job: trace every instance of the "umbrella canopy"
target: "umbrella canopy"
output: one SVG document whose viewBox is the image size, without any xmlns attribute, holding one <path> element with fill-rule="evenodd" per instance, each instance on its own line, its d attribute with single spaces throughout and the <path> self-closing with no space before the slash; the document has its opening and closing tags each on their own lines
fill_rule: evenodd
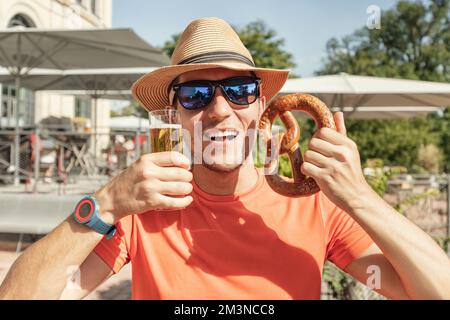
<svg viewBox="0 0 450 320">
<path fill-rule="evenodd" d="M 22 78 L 32 70 L 36 68 L 41 68 L 62 70 L 75 69 L 129 67 L 157 67 L 169 64 L 169 58 L 143 40 L 130 29 L 94 29 L 72 30 L 55 30 L 33 29 L 11 28 L 0 32 L 0 65 L 8 70 L 10 74 L 15 75 L 15 91 L 20 92 Z M 14 180 L 18 185 L 19 165 L 19 115 L 16 111 L 15 120 L 16 133 L 15 144 L 15 160 L 16 168 Z M 20 101 L 16 94 L 15 109 L 20 110 Z"/>
<path fill-rule="evenodd" d="M 21 86 L 36 91 L 44 90 L 49 91 L 82 91 L 86 94 L 104 97 L 103 94 L 107 94 L 108 91 L 114 91 L 118 96 L 122 90 L 129 90 L 134 81 L 143 75 L 155 69 L 156 68 L 109 68 L 105 69 L 88 69 L 66 70 L 57 70 L 39 69 L 31 70 L 26 76 L 21 79 Z M 6 69 L 0 69 L 0 82 L 7 84 L 14 84 L 15 78 L 12 74 L 11 76 Z"/>
<path fill-rule="evenodd" d="M 99 98 L 109 100 L 132 101 L 133 101 L 131 90 L 104 90 L 99 93 Z M 50 89 L 49 93 L 56 93 L 62 95 L 78 96 L 80 97 L 88 95 L 92 95 L 90 91 L 82 90 L 71 90 L 55 91 L 51 91 Z"/>
<path fill-rule="evenodd" d="M 337 75 L 321 76 L 288 80 L 280 92 L 282 94 L 301 92 L 313 94 L 322 100 L 333 110 L 342 110 L 356 116 L 367 117 L 406 116 L 420 115 L 428 112 L 434 112 L 450 105 L 450 84 L 425 81 L 408 80 L 362 76 L 355 76 L 342 73 Z"/>
<path fill-rule="evenodd" d="M 0 31 L 0 66 L 10 69 L 12 73 L 17 73 L 17 69 L 31 70 L 35 68 L 62 69 L 109 68 L 118 67 L 152 67 L 170 64 L 168 57 L 142 39 L 132 29 L 100 29 L 66 30 L 22 29 L 14 28 Z"/>
</svg>

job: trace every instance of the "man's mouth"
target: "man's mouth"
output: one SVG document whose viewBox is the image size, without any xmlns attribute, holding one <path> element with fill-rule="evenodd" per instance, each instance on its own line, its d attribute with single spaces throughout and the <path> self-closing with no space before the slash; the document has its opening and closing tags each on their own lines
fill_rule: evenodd
<svg viewBox="0 0 450 320">
<path fill-rule="evenodd" d="M 221 142 L 231 141 L 235 139 L 239 134 L 239 131 L 235 129 L 231 129 L 219 130 L 215 129 L 213 130 L 209 130 L 207 131 L 203 134 L 204 140 L 208 141 Z"/>
</svg>

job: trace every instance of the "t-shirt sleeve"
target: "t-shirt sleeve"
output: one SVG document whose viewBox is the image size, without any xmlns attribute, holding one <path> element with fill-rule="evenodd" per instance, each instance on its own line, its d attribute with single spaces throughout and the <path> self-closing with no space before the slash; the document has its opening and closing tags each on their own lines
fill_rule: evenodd
<svg viewBox="0 0 450 320">
<path fill-rule="evenodd" d="M 343 269 L 350 263 L 362 255 L 374 242 L 361 226 L 348 214 L 338 207 L 325 196 L 326 195 L 321 194 L 321 205 L 324 212 L 325 226 L 327 237 L 327 251 L 326 258 L 335 264 L 340 268 Z"/>
<path fill-rule="evenodd" d="M 115 234 L 111 239 L 107 240 L 105 235 L 101 241 L 96 246 L 93 251 L 111 268 L 114 273 L 116 273 L 120 271 L 122 267 L 130 261 L 129 246 L 131 234 L 132 224 L 132 216 L 127 216 L 119 221 L 116 225 L 117 230 Z"/>
</svg>

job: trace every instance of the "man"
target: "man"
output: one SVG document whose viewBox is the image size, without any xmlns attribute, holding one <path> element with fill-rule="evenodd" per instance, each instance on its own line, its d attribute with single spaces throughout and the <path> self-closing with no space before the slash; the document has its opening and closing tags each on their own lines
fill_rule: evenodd
<svg viewBox="0 0 450 320">
<path fill-rule="evenodd" d="M 450 299 L 450 262 L 446 255 L 430 237 L 390 207 L 368 186 L 361 171 L 359 155 L 355 143 L 347 138 L 342 113 L 334 114 L 337 130 L 321 129 L 315 134 L 304 156 L 303 173 L 314 178 L 322 191 L 309 197 L 290 198 L 279 195 L 269 188 L 262 172 L 249 161 L 251 154 L 245 144 L 244 135 L 257 127 L 258 120 L 267 103 L 281 88 L 287 77 L 287 71 L 256 68 L 250 54 L 227 23 L 214 17 L 193 21 L 182 34 L 172 57 L 173 65 L 159 69 L 144 76 L 133 85 L 133 96 L 148 110 L 164 109 L 167 105 L 180 111 L 183 128 L 194 138 L 196 124 L 201 123 L 202 136 L 200 160 L 192 163 L 179 152 L 164 152 L 145 155 L 91 196 L 83 199 L 70 217 L 44 238 L 34 244 L 17 259 L 0 288 L 0 298 L 82 298 L 126 264 L 132 262 L 132 296 L 136 299 L 319 299 L 321 278 L 324 262 L 328 259 L 363 283 L 371 276 L 377 276 L 380 281 L 377 291 L 391 299 Z M 80 265 L 79 284 L 67 282 L 67 270 L 72 270 Z M 215 145 L 215 152 L 202 157 L 203 151 Z M 193 149 L 193 159 L 199 158 Z M 244 150 L 243 160 L 239 151 Z"/>
</svg>

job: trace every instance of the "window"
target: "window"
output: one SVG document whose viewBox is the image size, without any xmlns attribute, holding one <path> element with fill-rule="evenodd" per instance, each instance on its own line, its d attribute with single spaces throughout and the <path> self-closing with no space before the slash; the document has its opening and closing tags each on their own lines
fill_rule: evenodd
<svg viewBox="0 0 450 320">
<path fill-rule="evenodd" d="M 6 123 L 7 125 L 12 126 L 15 124 L 16 110 L 16 94 L 14 86 L 8 85 L 2 85 L 2 89 L 1 104 L 0 108 L 1 110 L 0 114 L 2 118 L 2 123 Z M 34 122 L 34 107 L 35 103 L 34 98 L 34 92 L 25 88 L 21 88 L 19 98 L 20 105 L 18 114 L 21 122 L 25 125 L 32 125 Z"/>
<path fill-rule="evenodd" d="M 95 0 L 91 0 L 91 12 L 96 15 L 97 15 L 97 1 Z"/>
<path fill-rule="evenodd" d="M 1 119 L 0 123 L 6 124 L 12 127 L 15 123 L 16 109 L 16 91 L 14 85 L 1 85 L 0 114 Z M 19 98 L 20 106 L 20 110 L 18 110 L 18 114 L 21 121 L 24 125 L 32 125 L 34 122 L 34 92 L 28 89 L 21 88 Z M 28 28 L 32 28 L 36 27 L 35 23 L 26 14 L 18 13 L 13 16 L 8 23 L 8 28 L 21 27 Z"/>
<path fill-rule="evenodd" d="M 91 99 L 89 98 L 79 97 L 75 97 L 75 109 L 74 111 L 75 117 L 78 117 L 90 119 L 91 117 Z"/>
<path fill-rule="evenodd" d="M 11 19 L 8 24 L 8 28 L 16 27 L 20 27 L 31 28 L 36 27 L 36 26 L 32 20 L 30 18 L 23 14 L 15 14 Z"/>
</svg>

